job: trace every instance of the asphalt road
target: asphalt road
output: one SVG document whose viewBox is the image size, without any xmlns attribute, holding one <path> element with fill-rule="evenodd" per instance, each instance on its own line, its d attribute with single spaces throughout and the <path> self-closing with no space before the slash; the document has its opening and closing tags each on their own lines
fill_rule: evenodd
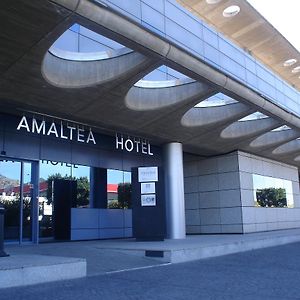
<svg viewBox="0 0 300 300">
<path fill-rule="evenodd" d="M 300 299 L 300 243 L 286 245 L 225 256 L 186 263 L 167 265 L 115 273 L 87 277 L 84 279 L 44 284 L 28 287 L 5 289 L 0 290 L 0 300 L 24 300 L 33 299 L 54 300 L 58 299 L 67 300 L 86 299 L 90 300 L 139 299 L 188 299 L 241 299 L 245 300 L 270 299 Z"/>
</svg>

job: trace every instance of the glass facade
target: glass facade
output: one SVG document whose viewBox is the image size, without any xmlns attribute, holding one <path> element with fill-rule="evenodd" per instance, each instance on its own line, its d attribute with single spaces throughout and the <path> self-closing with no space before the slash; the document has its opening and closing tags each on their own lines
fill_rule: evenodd
<svg viewBox="0 0 300 300">
<path fill-rule="evenodd" d="M 253 174 L 253 180 L 254 196 L 255 206 L 260 207 L 277 207 L 286 208 L 286 207 L 290 208 L 294 207 L 293 191 L 292 186 L 292 182 L 288 180 Z"/>
<path fill-rule="evenodd" d="M 54 211 L 53 200 L 54 194 L 53 183 L 55 179 L 63 179 L 67 181 L 73 180 L 77 182 L 76 200 L 75 198 L 71 206 L 78 208 L 85 208 L 89 207 L 90 176 L 90 169 L 89 167 L 65 163 L 46 160 L 42 160 L 40 163 L 39 195 L 39 211 L 40 237 L 53 237 L 53 209 Z"/>
<path fill-rule="evenodd" d="M 74 208 L 92 208 L 121 209 L 126 209 L 131 208 L 131 172 L 111 169 L 104 170 L 107 174 L 101 173 L 99 176 L 91 178 L 91 167 L 47 160 L 41 160 L 40 165 L 39 194 L 39 236 L 42 238 L 48 238 L 53 237 L 53 230 L 55 225 L 54 218 L 54 209 L 55 211 L 54 199 L 57 193 L 54 188 L 54 180 L 76 181 L 76 196 L 71 205 Z M 103 188 L 106 194 L 98 194 Z M 91 197 L 94 199 L 90 202 Z"/>
</svg>

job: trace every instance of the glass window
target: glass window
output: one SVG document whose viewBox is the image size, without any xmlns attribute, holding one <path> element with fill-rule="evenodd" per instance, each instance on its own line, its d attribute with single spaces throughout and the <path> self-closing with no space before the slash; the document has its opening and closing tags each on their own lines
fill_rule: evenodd
<svg viewBox="0 0 300 300">
<path fill-rule="evenodd" d="M 255 205 L 259 207 L 289 207 L 289 208 L 294 206 L 292 185 L 292 181 L 282 179 L 265 176 L 253 174 L 253 178 L 254 196 Z"/>
<path fill-rule="evenodd" d="M 4 206 L 5 210 L 4 227 L 4 240 L 19 240 L 20 226 L 20 183 L 21 167 L 21 163 L 13 161 L 5 160 L 0 160 L 0 203 Z"/>
<path fill-rule="evenodd" d="M 131 208 L 131 172 L 122 171 L 118 170 L 114 170 L 108 169 L 107 172 L 107 208 L 112 209 L 126 209 Z"/>
<path fill-rule="evenodd" d="M 39 210 L 40 232 L 40 237 L 51 237 L 53 234 L 53 221 L 52 217 L 53 213 L 53 181 L 56 179 L 72 180 L 77 182 L 77 195 L 73 202 L 73 207 L 78 208 L 84 208 L 89 207 L 90 183 L 90 167 L 71 164 L 63 162 L 58 162 L 46 160 L 42 160 L 40 163 L 39 195 Z"/>
</svg>

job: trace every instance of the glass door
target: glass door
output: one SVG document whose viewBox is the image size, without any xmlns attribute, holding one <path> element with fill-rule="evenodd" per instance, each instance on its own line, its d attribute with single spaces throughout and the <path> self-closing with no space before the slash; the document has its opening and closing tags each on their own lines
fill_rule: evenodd
<svg viewBox="0 0 300 300">
<path fill-rule="evenodd" d="M 20 191 L 21 177 L 20 179 L 21 171 L 21 162 L 12 161 L 6 160 L 0 160 L 0 203 L 4 206 L 5 210 L 4 227 L 4 239 L 7 241 L 19 241 L 20 237 Z"/>
<path fill-rule="evenodd" d="M 34 190 L 32 168 L 33 163 L 29 162 L 18 161 L 2 159 L 0 162 L 0 203 L 5 207 L 4 230 L 4 238 L 8 243 L 9 241 L 22 243 L 24 241 L 32 241 L 33 208 Z"/>
</svg>

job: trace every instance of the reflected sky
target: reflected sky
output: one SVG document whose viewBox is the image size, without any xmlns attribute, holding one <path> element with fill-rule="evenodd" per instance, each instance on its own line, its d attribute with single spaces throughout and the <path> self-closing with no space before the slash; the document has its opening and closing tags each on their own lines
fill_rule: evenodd
<svg viewBox="0 0 300 300">
<path fill-rule="evenodd" d="M 65 176 L 70 176 L 78 178 L 81 177 L 88 177 L 89 179 L 90 173 L 90 169 L 89 167 L 72 164 L 62 162 L 46 161 L 46 160 L 40 162 L 40 178 L 46 179 L 51 175 L 59 173 L 60 174 L 64 177 Z"/>
<path fill-rule="evenodd" d="M 110 184 L 116 184 L 129 182 L 130 184 L 131 180 L 131 172 L 128 172 L 117 170 L 108 169 L 107 172 L 107 183 Z"/>
<path fill-rule="evenodd" d="M 6 161 L 0 161 L 0 175 L 7 177 L 7 178 L 20 181 L 20 176 L 21 164 L 20 162 Z"/>
</svg>

